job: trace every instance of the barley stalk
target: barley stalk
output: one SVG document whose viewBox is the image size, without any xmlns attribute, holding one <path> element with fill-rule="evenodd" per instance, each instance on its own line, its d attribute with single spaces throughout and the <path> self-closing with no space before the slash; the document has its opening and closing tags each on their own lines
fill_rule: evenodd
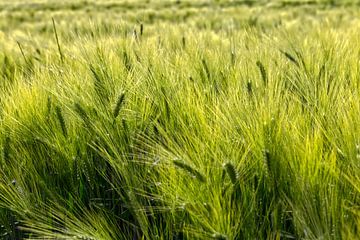
<svg viewBox="0 0 360 240">
<path fill-rule="evenodd" d="M 58 48 L 59 53 L 61 62 L 63 63 L 64 61 L 64 56 L 61 49 L 60 45 L 57 31 L 55 22 L 54 18 L 52 18 L 53 28 L 56 40 L 56 41 Z"/>
</svg>

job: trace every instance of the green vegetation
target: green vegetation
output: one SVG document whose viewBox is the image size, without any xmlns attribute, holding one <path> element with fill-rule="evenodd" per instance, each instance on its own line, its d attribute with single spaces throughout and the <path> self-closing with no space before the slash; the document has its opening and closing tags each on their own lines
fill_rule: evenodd
<svg viewBox="0 0 360 240">
<path fill-rule="evenodd" d="M 360 234 L 360 32 L 360 7 L 353 1 L 170 1 L 2 1 L 0 8 L 0 239 L 132 239 L 136 240 L 173 239 L 356 239 Z"/>
</svg>

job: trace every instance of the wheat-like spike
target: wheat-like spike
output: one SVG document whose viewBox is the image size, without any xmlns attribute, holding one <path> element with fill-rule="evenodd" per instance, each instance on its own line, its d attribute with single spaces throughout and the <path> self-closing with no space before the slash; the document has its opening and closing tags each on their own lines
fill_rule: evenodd
<svg viewBox="0 0 360 240">
<path fill-rule="evenodd" d="M 51 96 L 48 96 L 47 100 L 46 109 L 46 118 L 48 119 L 50 115 L 52 107 L 52 103 Z"/>
<path fill-rule="evenodd" d="M 109 95 L 107 89 L 106 90 L 105 80 L 101 73 L 97 71 L 97 69 L 92 65 L 90 65 L 90 70 L 92 73 L 94 81 L 94 84 L 95 90 L 98 95 L 101 99 L 102 100 L 106 100 L 104 101 L 109 102 Z"/>
<path fill-rule="evenodd" d="M 164 98 L 165 110 L 165 114 L 167 119 L 170 119 L 170 113 L 171 115 L 169 103 L 167 99 L 167 96 L 166 91 L 164 87 L 162 87 L 160 88 L 162 95 L 163 93 Z"/>
<path fill-rule="evenodd" d="M 129 134 L 129 128 L 127 122 L 125 118 L 123 118 L 122 121 L 122 125 L 124 133 L 124 139 L 127 144 L 129 144 L 129 139 L 130 141 Z"/>
<path fill-rule="evenodd" d="M 117 100 L 113 113 L 114 119 L 116 119 L 119 114 L 120 111 L 125 99 L 125 94 L 124 92 L 120 94 Z"/>
<path fill-rule="evenodd" d="M 326 69 L 325 64 L 323 64 L 320 69 L 318 75 L 318 77 L 317 77 L 319 80 L 324 76 L 325 70 Z M 327 89 L 329 93 L 329 91 L 330 83 L 329 85 L 328 83 L 328 88 Z"/>
<path fill-rule="evenodd" d="M 129 132 L 129 130 L 127 122 L 125 118 L 123 118 L 122 121 L 123 130 L 126 132 Z"/>
<path fill-rule="evenodd" d="M 92 73 L 94 77 L 95 81 L 95 84 L 98 88 L 99 83 L 103 82 L 102 81 L 101 77 L 97 72 L 94 66 L 92 65 L 90 65 L 90 70 Z"/>
<path fill-rule="evenodd" d="M 167 119 L 169 120 L 171 115 L 169 114 L 171 114 L 170 111 L 170 107 L 168 101 L 167 102 L 166 98 L 164 98 L 165 107 L 165 111 Z"/>
<path fill-rule="evenodd" d="M 6 136 L 4 140 L 3 149 L 3 155 L 4 163 L 8 163 L 10 159 L 10 143 L 11 141 L 9 136 Z"/>
<path fill-rule="evenodd" d="M 236 61 L 236 55 L 234 51 L 231 51 L 231 65 L 234 66 Z"/>
<path fill-rule="evenodd" d="M 301 61 L 301 65 L 303 66 L 305 71 L 307 72 L 308 71 L 307 68 L 304 58 L 301 52 L 296 50 L 295 51 L 296 55 L 299 60 Z"/>
<path fill-rule="evenodd" d="M 266 86 L 268 81 L 265 67 L 264 66 L 260 61 L 257 61 L 256 64 L 258 67 L 260 71 L 261 76 L 265 86 Z"/>
<path fill-rule="evenodd" d="M 140 25 L 140 36 L 142 36 L 144 31 L 144 26 L 142 22 Z"/>
<path fill-rule="evenodd" d="M 193 168 L 189 165 L 180 160 L 173 160 L 174 165 L 184 170 L 190 174 L 190 175 L 195 176 L 198 180 L 202 182 L 206 182 L 206 180 L 205 178 L 200 172 Z"/>
<path fill-rule="evenodd" d="M 284 54 L 285 57 L 299 67 L 299 63 L 298 62 L 295 58 L 296 57 L 293 57 L 290 53 L 280 50 L 281 53 Z"/>
<path fill-rule="evenodd" d="M 56 114 L 62 130 L 63 135 L 66 137 L 67 135 L 67 129 L 64 117 L 63 116 L 61 108 L 58 106 L 56 106 L 55 109 Z"/>
<path fill-rule="evenodd" d="M 205 59 L 202 59 L 202 64 L 208 80 L 209 78 L 210 80 L 211 76 L 210 71 L 208 67 L 207 63 Z"/>
<path fill-rule="evenodd" d="M 88 116 L 85 110 L 79 103 L 76 103 L 74 104 L 75 110 L 77 113 L 79 115 L 86 125 L 90 126 L 90 121 Z"/>
<path fill-rule="evenodd" d="M 265 172 L 266 175 L 269 176 L 271 167 L 271 158 L 270 151 L 266 149 L 265 149 L 263 153 L 264 154 L 264 158 Z"/>
<path fill-rule="evenodd" d="M 238 175 L 236 170 L 233 164 L 231 163 L 228 163 L 224 164 L 224 167 L 232 183 L 233 184 L 235 185 L 236 184 L 238 179 Z"/>
<path fill-rule="evenodd" d="M 124 51 L 123 54 L 123 62 L 125 66 L 125 67 L 128 72 L 131 71 L 132 67 L 131 60 L 126 51 Z"/>
<path fill-rule="evenodd" d="M 248 94 L 251 96 L 253 92 L 252 83 L 249 81 L 248 81 L 246 86 Z"/>
</svg>

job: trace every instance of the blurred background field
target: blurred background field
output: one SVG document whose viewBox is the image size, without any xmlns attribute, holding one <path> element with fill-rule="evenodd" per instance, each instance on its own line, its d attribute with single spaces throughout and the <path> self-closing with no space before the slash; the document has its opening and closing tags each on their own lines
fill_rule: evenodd
<svg viewBox="0 0 360 240">
<path fill-rule="evenodd" d="M 1 17 L 1 29 L 4 35 L 19 35 L 24 34 L 28 40 L 35 40 L 41 36 L 48 38 L 52 33 L 51 17 L 55 18 L 60 29 L 64 28 L 63 39 L 69 39 L 73 35 L 89 34 L 89 30 L 93 24 L 105 31 L 121 36 L 141 22 L 151 26 L 158 24 L 180 24 L 187 28 L 193 28 L 217 30 L 242 29 L 246 27 L 252 27 L 263 28 L 267 31 L 274 29 L 284 23 L 284 28 L 296 24 L 326 21 L 334 27 L 339 26 L 342 22 L 350 23 L 353 18 L 357 16 L 358 12 L 356 1 L 337 0 L 309 1 L 220 1 L 109 1 L 0 1 Z"/>
</svg>

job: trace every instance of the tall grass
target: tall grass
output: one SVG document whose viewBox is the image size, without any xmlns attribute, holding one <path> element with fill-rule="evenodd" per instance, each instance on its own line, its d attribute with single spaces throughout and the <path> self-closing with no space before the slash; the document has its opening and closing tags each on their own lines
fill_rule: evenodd
<svg viewBox="0 0 360 240">
<path fill-rule="evenodd" d="M 354 6 L 351 10 L 334 6 L 341 3 L 312 3 L 312 7 L 293 4 L 279 4 L 279 1 L 263 6 L 261 3 L 192 2 L 167 3 L 179 10 L 171 14 L 166 2 L 115 4 L 108 8 L 107 2 L 89 5 L 88 12 L 98 11 L 99 20 L 90 25 L 81 11 L 81 4 L 60 4 L 52 10 L 48 2 L 33 6 L 53 11 L 56 8 L 63 14 L 56 17 L 56 24 L 45 18 L 37 25 L 26 15 L 23 20 L 9 20 L 19 32 L 4 28 L 8 36 L 0 35 L 0 226 L 1 239 L 356 239 L 360 235 L 360 86 L 359 83 L 358 48 L 358 20 L 345 15 L 354 16 L 359 10 Z M 29 41 L 16 34 L 23 33 L 21 21 L 25 21 L 34 31 Z M 116 9 L 128 9 L 122 21 L 104 16 L 116 16 Z M 72 19 L 73 11 L 79 11 L 73 26 L 65 28 L 62 21 Z M 13 14 L 25 12 L 23 5 L 13 5 Z M 37 49 L 47 39 L 48 46 Z"/>
</svg>

